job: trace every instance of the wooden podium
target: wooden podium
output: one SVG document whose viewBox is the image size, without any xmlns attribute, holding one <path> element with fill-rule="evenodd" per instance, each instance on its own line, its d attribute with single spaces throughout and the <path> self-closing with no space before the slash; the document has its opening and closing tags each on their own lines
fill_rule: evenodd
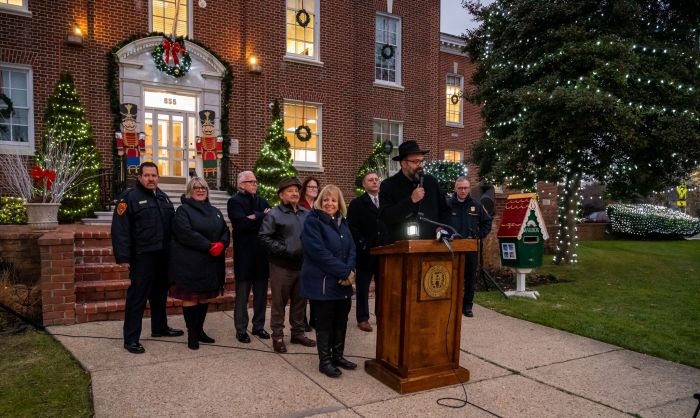
<svg viewBox="0 0 700 418">
<path fill-rule="evenodd" d="M 366 372 L 398 392 L 403 393 L 414 392 L 469 381 L 469 370 L 459 366 L 463 281 L 466 258 L 464 253 L 477 250 L 476 240 L 456 240 L 451 242 L 454 258 L 444 243 L 432 240 L 410 240 L 372 249 L 372 254 L 379 256 L 380 270 L 380 291 L 377 297 L 377 330 L 376 359 L 364 362 Z"/>
</svg>

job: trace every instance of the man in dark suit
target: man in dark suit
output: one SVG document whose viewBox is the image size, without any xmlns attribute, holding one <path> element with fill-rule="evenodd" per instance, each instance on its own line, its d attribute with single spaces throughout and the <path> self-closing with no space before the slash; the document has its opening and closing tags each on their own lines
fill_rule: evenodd
<svg viewBox="0 0 700 418">
<path fill-rule="evenodd" d="M 269 267 L 265 249 L 258 239 L 258 233 L 263 220 L 270 209 L 268 201 L 263 197 L 257 194 L 257 179 L 252 171 L 243 171 L 238 176 L 237 182 L 239 191 L 228 200 L 227 207 L 228 216 L 232 226 L 233 248 L 236 300 L 234 314 L 237 341 L 244 343 L 250 343 L 250 338 L 247 333 L 248 319 L 248 301 L 252 288 L 253 298 L 252 334 L 267 340 L 271 337 L 264 329 L 269 273 Z"/>
<path fill-rule="evenodd" d="M 449 212 L 445 197 L 439 188 L 438 181 L 432 176 L 424 173 L 425 156 L 429 151 L 420 149 L 416 141 L 410 140 L 402 143 L 399 147 L 399 154 L 392 160 L 400 161 L 401 171 L 381 183 L 379 200 L 380 204 L 380 211 L 379 218 L 386 225 L 388 232 L 388 238 L 387 243 L 411 238 L 428 239 L 435 239 L 436 227 L 428 222 L 418 221 L 419 213 L 426 219 L 444 223 L 448 220 Z M 416 237 L 408 237 L 407 232 L 407 225 L 412 222 L 416 222 L 419 230 Z"/>
<path fill-rule="evenodd" d="M 376 294 L 379 290 L 378 273 L 378 257 L 370 255 L 370 249 L 381 244 L 381 232 L 383 226 L 379 220 L 379 196 L 380 178 L 376 172 L 371 171 L 365 174 L 362 183 L 366 192 L 361 196 L 353 200 L 349 206 L 347 219 L 356 245 L 356 288 L 357 292 L 356 301 L 356 317 L 359 329 L 370 333 L 373 329 L 369 322 L 369 309 L 368 304 L 369 288 L 372 276 L 374 276 Z"/>
</svg>

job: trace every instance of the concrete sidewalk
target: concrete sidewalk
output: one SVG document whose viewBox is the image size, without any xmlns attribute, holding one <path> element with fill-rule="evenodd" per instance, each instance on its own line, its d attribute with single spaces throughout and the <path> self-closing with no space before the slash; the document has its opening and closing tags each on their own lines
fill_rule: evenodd
<svg viewBox="0 0 700 418">
<path fill-rule="evenodd" d="M 644 417 L 691 417 L 697 404 L 692 395 L 700 390 L 700 370 L 633 352 L 593 340 L 502 315 L 476 306 L 474 318 L 462 318 L 461 364 L 471 371 L 471 381 L 465 384 L 401 396 L 365 373 L 362 366 L 365 359 L 374 357 L 376 333 L 365 333 L 355 328 L 354 307 L 350 316 L 345 356 L 361 365 L 356 371 L 344 371 L 340 379 L 331 379 L 318 372 L 316 349 L 287 344 L 290 353 L 281 355 L 273 352 L 270 341 L 252 337 L 252 344 L 241 344 L 235 339 L 231 312 L 210 313 L 204 328 L 218 343 L 214 346 L 203 345 L 196 352 L 186 348 L 186 337 L 170 339 L 151 339 L 148 320 L 144 321 L 144 337 L 141 341 L 147 351 L 141 355 L 128 354 L 122 347 L 121 322 L 97 322 L 49 328 L 91 374 L 96 417 L 204 416 L 209 417 L 302 417 L 309 416 L 340 417 L 489 417 L 495 415 L 503 417 L 623 417 L 635 414 Z M 438 405 L 437 399 L 448 397 L 464 399 L 464 389 L 470 403 L 459 410 Z M 171 326 L 184 328 L 182 316 L 170 317 Z"/>
</svg>

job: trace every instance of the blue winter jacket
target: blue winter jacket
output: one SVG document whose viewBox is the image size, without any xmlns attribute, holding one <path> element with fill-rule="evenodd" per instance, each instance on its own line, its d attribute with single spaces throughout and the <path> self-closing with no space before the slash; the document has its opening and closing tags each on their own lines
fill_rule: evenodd
<svg viewBox="0 0 700 418">
<path fill-rule="evenodd" d="M 337 281 L 347 278 L 351 271 L 355 270 L 355 245 L 346 219 L 342 218 L 338 225 L 338 218 L 332 218 L 321 210 L 315 209 L 307 216 L 301 236 L 304 254 L 304 259 L 301 272 L 301 293 L 304 298 L 315 300 L 335 300 L 351 298 L 353 293 L 352 286 L 341 286 Z"/>
</svg>

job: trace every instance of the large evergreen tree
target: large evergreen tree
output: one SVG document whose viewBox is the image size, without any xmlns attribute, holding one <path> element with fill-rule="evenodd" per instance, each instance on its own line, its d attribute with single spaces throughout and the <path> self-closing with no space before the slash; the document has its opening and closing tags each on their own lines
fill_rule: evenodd
<svg viewBox="0 0 700 418">
<path fill-rule="evenodd" d="M 45 125 L 44 143 L 50 140 L 62 143 L 73 141 L 73 150 L 72 161 L 84 161 L 86 167 L 81 176 L 76 182 L 77 186 L 68 191 L 61 202 L 59 210 L 59 221 L 69 222 L 77 220 L 92 214 L 99 204 L 99 186 L 98 177 L 100 166 L 100 158 L 95 145 L 90 124 L 87 119 L 84 108 L 81 104 L 72 76 L 69 72 L 63 71 L 53 93 L 48 99 L 44 121 Z"/>
<path fill-rule="evenodd" d="M 534 189 L 537 180 L 563 183 L 555 263 L 576 261 L 575 219 L 582 180 L 593 179 L 603 182 L 614 197 L 625 198 L 644 195 L 670 184 L 676 184 L 697 166 L 700 155 L 700 110 L 696 87 L 700 77 L 699 30 L 699 8 L 692 2 L 644 0 L 498 0 L 485 7 L 477 1 L 463 2 L 482 24 L 468 33 L 468 52 L 479 64 L 473 80 L 476 88 L 468 98 L 481 105 L 485 124 L 483 138 L 473 153 L 481 175 L 491 181 L 518 188 Z"/>
<path fill-rule="evenodd" d="M 282 179 L 290 177 L 297 176 L 297 171 L 293 165 L 291 155 L 290 146 L 284 134 L 284 126 L 279 104 L 278 100 L 274 100 L 272 108 L 272 119 L 268 134 L 261 150 L 260 155 L 255 164 L 254 170 L 258 183 L 258 193 L 265 197 L 272 205 L 276 204 L 279 200 L 277 190 L 278 184 Z"/>
<path fill-rule="evenodd" d="M 387 178 L 387 155 L 384 153 L 380 135 L 376 137 L 373 147 L 372 152 L 359 168 L 355 180 L 355 192 L 357 196 L 362 195 L 365 191 L 362 182 L 365 175 L 369 172 L 376 172 L 382 180 Z"/>
</svg>

